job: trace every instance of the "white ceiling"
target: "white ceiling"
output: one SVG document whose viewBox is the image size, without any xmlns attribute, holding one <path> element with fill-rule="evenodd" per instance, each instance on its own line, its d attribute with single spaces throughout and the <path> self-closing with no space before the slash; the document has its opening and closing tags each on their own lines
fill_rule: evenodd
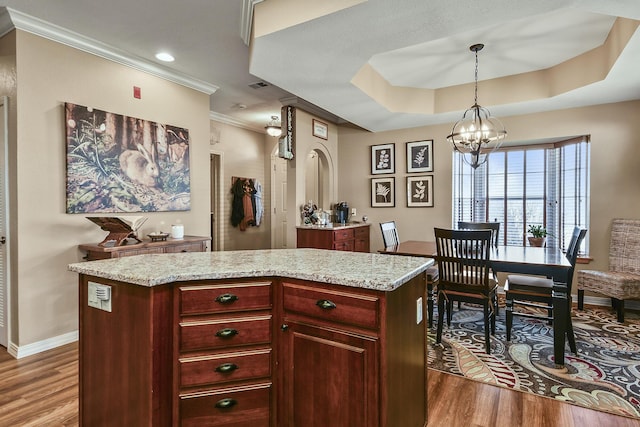
<svg viewBox="0 0 640 427">
<path fill-rule="evenodd" d="M 547 68 L 603 44 L 616 16 L 640 20 L 640 0 L 538 0 L 534 2 L 521 0 L 369 0 L 347 9 L 259 37 L 254 44 L 252 54 L 242 39 L 243 6 L 260 0 L 108 0 L 0 0 L 0 5 L 93 40 L 152 65 L 193 79 L 211 92 L 211 109 L 215 117 L 260 130 L 280 108 L 282 99 L 303 99 L 344 120 L 373 131 L 377 131 L 451 122 L 459 118 L 461 111 L 441 114 L 414 114 L 390 112 L 350 82 L 364 64 L 369 64 L 392 85 L 433 89 L 473 82 L 474 58 L 468 47 L 476 42 L 487 45 L 479 54 L 479 79 L 483 80 Z M 508 105 L 484 105 L 481 90 L 478 101 L 498 117 L 636 99 L 640 99 L 640 31 L 636 31 L 605 80 L 551 98 Z M 175 62 L 165 65 L 153 57 L 160 50 L 167 50 L 177 58 Z M 273 84 L 265 88 L 253 89 L 250 85 L 261 80 Z M 474 99 L 469 93 L 469 106 Z"/>
</svg>

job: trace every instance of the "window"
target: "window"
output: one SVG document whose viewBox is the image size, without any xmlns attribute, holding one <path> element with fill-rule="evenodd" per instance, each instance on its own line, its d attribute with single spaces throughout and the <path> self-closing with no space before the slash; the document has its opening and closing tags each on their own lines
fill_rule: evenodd
<svg viewBox="0 0 640 427">
<path fill-rule="evenodd" d="M 589 210 L 589 174 L 590 152 L 589 137 L 585 136 L 544 144 L 514 146 L 492 153 L 487 162 L 474 170 L 464 162 L 461 154 L 454 151 L 453 180 L 453 216 L 454 226 L 460 221 L 497 221 L 501 223 L 500 242 L 506 245 L 525 245 L 528 225 L 543 225 L 551 235 L 547 237 L 547 246 L 565 249 L 569 242 L 574 226 L 588 228 Z M 588 235 L 583 244 L 583 252 L 588 250 Z"/>
</svg>

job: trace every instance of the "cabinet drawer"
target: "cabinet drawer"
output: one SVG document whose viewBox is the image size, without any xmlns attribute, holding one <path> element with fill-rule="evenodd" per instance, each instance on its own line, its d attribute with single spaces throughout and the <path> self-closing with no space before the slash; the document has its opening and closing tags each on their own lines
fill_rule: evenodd
<svg viewBox="0 0 640 427">
<path fill-rule="evenodd" d="M 137 255 L 150 254 L 157 254 L 164 253 L 164 249 L 160 247 L 155 248 L 146 248 L 127 250 L 116 251 L 112 252 L 112 257 L 115 258 L 125 257 Z"/>
<path fill-rule="evenodd" d="M 235 311 L 262 309 L 271 309 L 271 291 L 272 287 L 270 282 L 253 283 L 222 284 L 212 285 L 184 286 L 179 287 L 180 309 L 180 315 L 202 314 Z"/>
<path fill-rule="evenodd" d="M 272 316 L 258 316 L 229 319 L 181 322 L 180 325 L 180 351 L 192 351 L 202 349 L 212 349 L 246 345 L 253 344 L 268 344 L 271 340 L 271 321 Z"/>
<path fill-rule="evenodd" d="M 354 235 L 354 230 L 352 228 L 348 229 L 338 230 L 334 231 L 334 241 L 346 240 L 353 239 Z"/>
<path fill-rule="evenodd" d="M 219 384 L 232 381 L 269 377 L 271 373 L 271 349 L 264 349 L 255 351 L 228 353 L 195 357 L 179 358 L 180 383 L 181 387 L 188 387 L 209 384 Z"/>
<path fill-rule="evenodd" d="M 367 225 L 367 227 L 361 227 L 355 228 L 355 237 L 358 238 L 365 238 L 363 237 L 369 238 L 369 235 L 370 229 Z"/>
<path fill-rule="evenodd" d="M 181 426 L 186 427 L 270 427 L 271 383 L 252 386 L 222 389 L 204 393 L 181 395 L 179 406 Z"/>
<path fill-rule="evenodd" d="M 204 251 L 203 247 L 203 243 L 191 243 L 187 244 L 172 246 L 168 246 L 164 249 L 166 253 L 171 253 L 194 252 L 202 252 Z"/>
<path fill-rule="evenodd" d="M 379 298 L 373 296 L 335 291 L 325 291 L 306 286 L 283 282 L 284 310 L 318 318 L 326 319 L 331 321 L 374 329 L 378 329 Z"/>
<path fill-rule="evenodd" d="M 333 245 L 333 250 L 344 251 L 354 251 L 354 241 L 352 240 L 347 240 L 349 241 L 345 241 L 335 242 Z"/>
</svg>

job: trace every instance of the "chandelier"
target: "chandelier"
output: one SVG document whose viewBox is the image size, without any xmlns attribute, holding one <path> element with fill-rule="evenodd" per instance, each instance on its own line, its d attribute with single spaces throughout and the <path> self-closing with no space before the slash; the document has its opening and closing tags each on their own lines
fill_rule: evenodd
<svg viewBox="0 0 640 427">
<path fill-rule="evenodd" d="M 271 120 L 265 127 L 267 134 L 273 137 L 279 137 L 282 133 L 281 124 L 278 116 L 273 115 L 275 116 L 271 116 Z"/>
<path fill-rule="evenodd" d="M 500 147 L 507 133 L 502 124 L 497 118 L 491 116 L 489 110 L 479 105 L 477 101 L 478 97 L 478 51 L 483 50 L 484 44 L 475 44 L 470 46 L 470 50 L 475 53 L 475 90 L 474 105 L 465 111 L 461 119 L 454 124 L 451 134 L 446 137 L 453 145 L 454 149 L 462 154 L 465 162 L 475 169 L 486 162 L 489 154 Z"/>
</svg>

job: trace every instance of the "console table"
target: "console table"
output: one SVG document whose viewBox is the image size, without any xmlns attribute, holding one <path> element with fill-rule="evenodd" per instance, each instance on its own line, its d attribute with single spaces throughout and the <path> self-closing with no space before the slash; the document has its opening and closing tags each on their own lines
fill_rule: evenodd
<svg viewBox="0 0 640 427">
<path fill-rule="evenodd" d="M 79 245 L 79 249 L 87 253 L 85 259 L 89 261 L 113 258 L 119 258 L 129 256 L 145 254 L 164 253 L 197 252 L 205 252 L 207 248 L 207 242 L 210 241 L 210 237 L 191 236 L 184 236 L 184 239 L 175 239 L 169 238 L 164 241 L 158 241 L 144 240 L 140 243 L 128 244 L 124 244 L 120 246 L 101 246 L 98 244 L 83 244 Z"/>
</svg>

